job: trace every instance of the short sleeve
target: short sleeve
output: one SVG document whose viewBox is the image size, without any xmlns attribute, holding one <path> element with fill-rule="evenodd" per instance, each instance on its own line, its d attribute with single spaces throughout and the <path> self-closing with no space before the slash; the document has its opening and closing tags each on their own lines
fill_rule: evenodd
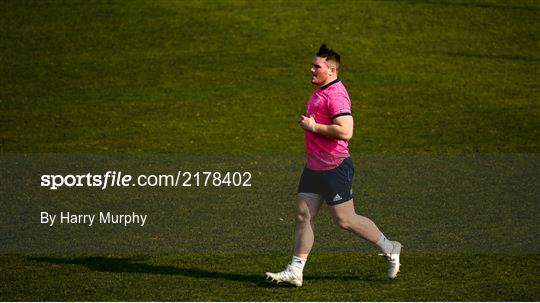
<svg viewBox="0 0 540 303">
<path fill-rule="evenodd" d="M 351 108 L 351 103 L 349 98 L 347 95 L 340 92 L 338 92 L 329 95 L 328 103 L 328 107 L 329 115 L 332 120 L 339 116 L 352 115 Z"/>
</svg>

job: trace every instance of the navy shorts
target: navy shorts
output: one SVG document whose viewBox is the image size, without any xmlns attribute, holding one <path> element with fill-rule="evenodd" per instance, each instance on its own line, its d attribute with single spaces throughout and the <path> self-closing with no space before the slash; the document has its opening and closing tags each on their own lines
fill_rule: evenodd
<svg viewBox="0 0 540 303">
<path fill-rule="evenodd" d="M 352 159 L 348 157 L 337 167 L 331 170 L 325 171 L 315 171 L 305 167 L 301 176 L 298 188 L 298 193 L 308 193 L 320 195 L 325 200 L 328 205 L 335 205 L 349 201 L 352 197 L 352 182 L 354 174 L 354 167 Z"/>
</svg>

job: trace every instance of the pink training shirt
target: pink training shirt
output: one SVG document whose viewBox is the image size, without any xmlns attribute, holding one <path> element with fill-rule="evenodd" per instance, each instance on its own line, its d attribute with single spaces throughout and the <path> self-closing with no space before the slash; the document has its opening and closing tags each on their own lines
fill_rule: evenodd
<svg viewBox="0 0 540 303">
<path fill-rule="evenodd" d="M 339 79 L 337 79 L 321 87 L 316 89 L 307 102 L 307 113 L 309 116 L 313 115 L 316 123 L 330 125 L 336 117 L 352 114 L 350 98 L 346 89 Z M 345 158 L 349 157 L 348 141 L 339 139 L 330 138 L 305 130 L 307 161 L 307 168 L 318 171 L 325 170 L 330 170 L 339 166 Z"/>
</svg>

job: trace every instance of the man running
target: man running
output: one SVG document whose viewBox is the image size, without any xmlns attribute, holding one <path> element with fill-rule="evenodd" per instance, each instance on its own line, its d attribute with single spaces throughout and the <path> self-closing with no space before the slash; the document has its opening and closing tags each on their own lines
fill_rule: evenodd
<svg viewBox="0 0 540 303">
<path fill-rule="evenodd" d="M 351 103 L 347 90 L 338 77 L 340 65 L 340 55 L 323 44 L 313 58 L 311 70 L 312 75 L 311 82 L 318 87 L 308 101 L 306 113 L 300 116 L 299 124 L 305 130 L 307 162 L 299 183 L 296 216 L 294 252 L 291 262 L 284 271 L 274 273 L 266 272 L 267 279 L 279 283 L 286 283 L 299 287 L 303 282 L 303 270 L 314 242 L 314 220 L 324 201 L 328 205 L 334 221 L 340 228 L 350 231 L 378 247 L 387 261 L 387 274 L 390 279 L 394 279 L 399 271 L 401 246 L 400 242 L 388 240 L 371 219 L 356 214 L 352 196 L 352 181 L 354 173 L 354 166 L 348 150 L 348 142 L 353 134 L 353 119 L 351 109 Z"/>
</svg>

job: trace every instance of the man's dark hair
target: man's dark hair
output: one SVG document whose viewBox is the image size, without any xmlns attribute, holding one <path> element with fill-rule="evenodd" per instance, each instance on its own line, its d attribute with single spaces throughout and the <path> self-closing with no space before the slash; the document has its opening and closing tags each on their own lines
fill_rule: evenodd
<svg viewBox="0 0 540 303">
<path fill-rule="evenodd" d="M 336 63 L 336 66 L 339 70 L 340 62 L 340 55 L 332 49 L 328 48 L 326 44 L 322 44 L 319 49 L 316 55 L 317 57 L 326 58 L 326 61 L 332 61 Z"/>
</svg>

